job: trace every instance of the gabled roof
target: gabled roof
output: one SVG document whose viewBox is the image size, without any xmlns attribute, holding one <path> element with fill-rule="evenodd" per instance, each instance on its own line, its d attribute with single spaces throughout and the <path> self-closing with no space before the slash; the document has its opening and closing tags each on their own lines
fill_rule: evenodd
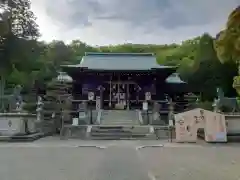
<svg viewBox="0 0 240 180">
<path fill-rule="evenodd" d="M 164 81 L 168 83 L 181 84 L 186 84 L 186 82 L 182 81 L 181 78 L 180 78 L 178 73 L 174 73 L 170 75 L 170 76 Z"/>
<path fill-rule="evenodd" d="M 167 66 L 159 65 L 156 60 L 156 58 L 153 53 L 93 53 L 87 52 L 83 57 L 80 63 L 81 64 L 68 66 L 69 67 L 77 67 L 90 69 L 95 70 L 143 70 L 160 69 L 171 68 L 169 69 L 174 69 L 177 67 L 171 66 Z"/>
</svg>

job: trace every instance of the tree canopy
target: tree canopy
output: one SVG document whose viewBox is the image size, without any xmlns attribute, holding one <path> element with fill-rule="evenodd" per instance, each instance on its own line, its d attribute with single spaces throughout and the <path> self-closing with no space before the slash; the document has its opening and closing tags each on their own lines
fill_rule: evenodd
<svg viewBox="0 0 240 180">
<path fill-rule="evenodd" d="M 220 33 L 219 37 L 215 42 L 217 55 L 213 46 L 214 38 L 208 34 L 204 34 L 189 40 L 184 41 L 179 44 L 166 44 L 162 45 L 152 44 L 127 44 L 93 47 L 77 39 L 68 44 L 62 41 L 55 40 L 49 43 L 38 41 L 39 33 L 38 26 L 35 21 L 35 17 L 33 13 L 30 9 L 30 0 L 15 0 L 13 1 L 8 1 L 7 5 L 10 13 L 8 17 L 0 22 L 0 46 L 1 44 L 0 65 L 1 70 L 0 78 L 4 77 L 7 83 L 6 88 L 16 84 L 22 84 L 26 89 L 30 90 L 36 81 L 45 84 L 49 80 L 56 76 L 60 69 L 60 65 L 67 64 L 78 64 L 85 52 L 138 52 L 148 52 L 155 53 L 159 64 L 179 66 L 178 71 L 183 79 L 194 87 L 198 87 L 203 93 L 205 99 L 210 100 L 214 98 L 215 94 L 215 90 L 217 86 L 223 87 L 225 92 L 235 95 L 231 85 L 233 76 L 236 74 L 236 66 L 234 63 L 220 64 L 218 58 L 223 59 L 227 58 L 228 61 L 238 54 L 239 46 L 235 44 L 239 41 L 239 36 L 233 43 L 228 40 L 238 36 L 229 30 L 231 26 L 235 28 L 240 24 L 236 22 L 239 20 L 238 9 L 230 15 L 226 30 Z M 222 44 L 229 43 L 226 47 Z M 229 48 L 234 44 L 234 49 Z M 224 56 L 219 56 L 219 54 L 224 54 Z"/>
<path fill-rule="evenodd" d="M 216 50 L 219 58 L 222 62 L 233 61 L 237 63 L 239 63 L 240 61 L 240 6 L 238 7 L 232 11 L 228 18 L 228 21 L 227 21 L 225 30 L 221 31 L 218 35 L 216 41 Z"/>
</svg>

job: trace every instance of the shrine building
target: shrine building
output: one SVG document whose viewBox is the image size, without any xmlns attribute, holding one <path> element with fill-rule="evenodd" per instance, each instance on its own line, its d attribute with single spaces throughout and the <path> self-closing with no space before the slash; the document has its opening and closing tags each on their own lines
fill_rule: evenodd
<svg viewBox="0 0 240 180">
<path fill-rule="evenodd" d="M 93 102 L 100 101 L 102 109 L 135 109 L 141 107 L 144 101 L 153 102 L 166 102 L 166 96 L 170 97 L 175 101 L 182 99 L 183 95 L 187 92 L 187 84 L 183 81 L 180 78 L 176 72 L 177 68 L 176 66 L 170 66 L 160 65 L 157 63 L 155 55 L 151 53 L 101 53 L 87 52 L 78 65 L 66 65 L 62 66 L 62 70 L 72 77 L 73 81 L 73 98 L 79 100 L 89 100 Z"/>
</svg>

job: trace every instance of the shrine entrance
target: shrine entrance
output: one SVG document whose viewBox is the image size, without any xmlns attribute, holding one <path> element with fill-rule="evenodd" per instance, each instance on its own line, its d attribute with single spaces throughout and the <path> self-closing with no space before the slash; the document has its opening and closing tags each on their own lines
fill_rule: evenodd
<svg viewBox="0 0 240 180">
<path fill-rule="evenodd" d="M 131 99 L 136 100 L 137 100 L 137 97 L 133 97 L 135 96 L 134 89 L 136 89 L 137 85 L 135 82 L 131 81 L 109 81 L 109 89 L 110 87 L 109 96 L 109 107 L 115 109 L 130 109 L 130 107 Z"/>
</svg>

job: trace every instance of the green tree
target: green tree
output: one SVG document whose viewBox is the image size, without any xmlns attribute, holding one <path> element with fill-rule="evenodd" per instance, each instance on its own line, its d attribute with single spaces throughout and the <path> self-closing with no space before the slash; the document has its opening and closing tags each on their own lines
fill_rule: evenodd
<svg viewBox="0 0 240 180">
<path fill-rule="evenodd" d="M 35 17 L 31 10 L 30 9 L 30 1 L 28 0 L 8 0 L 6 5 L 10 14 L 4 23 L 6 23 L 9 29 L 7 32 L 8 33 L 0 34 L 1 49 L 0 64 L 1 69 L 2 67 L 1 72 L 6 71 L 10 66 L 11 68 L 11 58 L 14 53 L 12 51 L 15 49 L 19 48 L 17 41 L 20 39 L 18 38 L 25 39 L 33 39 L 38 37 L 39 35 L 38 27 L 36 23 L 35 22 Z"/>
<path fill-rule="evenodd" d="M 11 71 L 13 67 L 13 62 L 12 60 L 16 57 L 15 50 L 19 48 L 18 43 L 19 45 L 18 41 L 22 39 L 34 39 L 38 37 L 39 35 L 38 27 L 36 23 L 35 22 L 35 17 L 31 10 L 30 9 L 30 1 L 28 0 L 7 0 L 9 1 L 4 1 L 5 5 L 9 12 L 7 18 L 3 20 L 3 25 L 1 22 L 0 29 L 1 27 L 0 36 L 0 88 L 0 95 L 3 95 L 5 87 L 6 76 L 7 77 Z M 1 31 L 7 27 L 7 31 Z"/>
<path fill-rule="evenodd" d="M 224 30 L 218 34 L 218 36 L 215 42 L 215 45 L 218 56 L 221 61 L 222 62 L 233 61 L 239 64 L 240 62 L 240 6 L 233 11 L 231 13 L 228 18 L 228 19 L 225 30 Z"/>
<path fill-rule="evenodd" d="M 98 52 L 98 49 L 88 45 L 85 43 L 79 40 L 73 40 L 68 47 L 71 49 L 72 53 L 71 61 L 70 59 L 68 62 L 70 64 L 76 64 L 80 63 L 81 60 L 85 53 L 86 52 Z"/>
<path fill-rule="evenodd" d="M 221 87 L 225 90 L 223 91 L 229 93 L 233 89 L 229 85 L 229 81 L 231 82 L 233 77 L 236 72 L 236 66 L 229 64 L 227 66 L 228 68 L 220 63 L 216 54 L 214 47 L 214 41 L 212 37 L 208 34 L 204 34 L 201 38 L 199 42 L 199 46 L 197 51 L 196 56 L 193 67 L 194 72 L 193 73 L 189 78 L 188 80 L 189 84 L 197 90 L 201 92 L 203 100 L 213 100 L 216 94 L 216 89 L 217 87 Z"/>
<path fill-rule="evenodd" d="M 238 76 L 234 76 L 233 87 L 235 88 L 239 95 L 240 95 L 240 6 L 233 10 L 229 16 L 227 21 L 225 30 L 221 31 L 218 35 L 215 42 L 215 48 L 217 52 L 219 58 L 222 63 L 229 62 L 233 62 L 237 64 L 238 66 Z"/>
</svg>

